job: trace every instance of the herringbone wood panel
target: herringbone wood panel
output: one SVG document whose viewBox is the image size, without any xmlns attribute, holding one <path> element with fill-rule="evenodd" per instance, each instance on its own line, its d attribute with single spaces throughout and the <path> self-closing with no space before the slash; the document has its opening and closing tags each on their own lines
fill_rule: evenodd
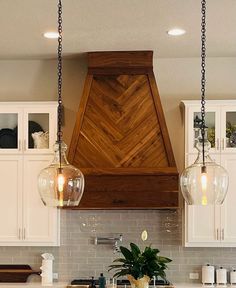
<svg viewBox="0 0 236 288">
<path fill-rule="evenodd" d="M 77 165 L 82 168 L 94 167 L 98 168 L 109 167 L 168 167 L 168 162 L 164 142 L 154 104 L 148 79 L 146 75 L 128 75 L 102 76 L 94 76 L 81 127 L 74 160 Z"/>
</svg>

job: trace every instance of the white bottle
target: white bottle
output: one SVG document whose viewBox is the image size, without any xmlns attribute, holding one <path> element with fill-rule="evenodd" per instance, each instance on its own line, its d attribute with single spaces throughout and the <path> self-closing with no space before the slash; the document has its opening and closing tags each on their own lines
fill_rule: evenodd
<svg viewBox="0 0 236 288">
<path fill-rule="evenodd" d="M 52 254 L 46 253 L 45 253 L 41 255 L 43 258 L 42 262 L 42 266 L 40 268 L 42 271 L 41 275 L 42 279 L 42 285 L 49 286 L 51 286 L 53 282 L 53 262 L 54 258 Z"/>
<path fill-rule="evenodd" d="M 220 267 L 220 268 L 216 270 L 216 283 L 219 285 L 226 285 L 227 283 L 227 270 L 222 267 Z"/>
<path fill-rule="evenodd" d="M 236 284 L 236 271 L 234 268 L 231 272 L 230 270 L 230 284 L 232 285 Z"/>
<path fill-rule="evenodd" d="M 213 285 L 215 282 L 215 267 L 210 265 L 211 264 L 206 264 L 208 265 L 202 266 L 202 284 L 211 285 Z"/>
</svg>

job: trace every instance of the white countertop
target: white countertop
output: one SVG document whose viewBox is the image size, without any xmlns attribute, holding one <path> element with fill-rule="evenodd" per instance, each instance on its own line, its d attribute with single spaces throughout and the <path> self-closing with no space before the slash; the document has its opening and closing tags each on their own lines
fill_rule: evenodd
<svg viewBox="0 0 236 288">
<path fill-rule="evenodd" d="M 48 284 L 47 286 L 40 284 L 42 283 L 0 283 L 0 287 L 3 288 L 1 287 L 12 288 L 29 287 L 36 288 L 49 287 L 66 288 L 68 284 L 69 283 L 53 283 L 53 284 L 49 286 Z"/>
<path fill-rule="evenodd" d="M 54 283 L 50 286 L 44 286 L 40 283 L 0 283 L 0 288 L 4 287 L 9 288 L 21 288 L 25 287 L 40 288 L 45 287 L 66 288 L 68 284 L 69 283 Z M 188 283 L 175 283 L 172 285 L 176 288 L 216 288 L 223 288 L 227 287 L 228 288 L 232 287 L 236 287 L 236 285 L 232 285 L 228 284 L 227 286 L 220 285 L 216 285 L 212 286 L 208 285 L 203 286 L 201 283 L 196 284 Z M 156 287 L 158 288 L 158 286 Z"/>
</svg>

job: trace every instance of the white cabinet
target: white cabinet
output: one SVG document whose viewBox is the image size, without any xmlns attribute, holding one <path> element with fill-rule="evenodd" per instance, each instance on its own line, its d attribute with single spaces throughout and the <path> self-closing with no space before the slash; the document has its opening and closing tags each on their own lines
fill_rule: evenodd
<svg viewBox="0 0 236 288">
<path fill-rule="evenodd" d="M 211 158 L 226 169 L 229 174 L 229 187 L 227 195 L 223 205 L 219 206 L 210 205 L 205 207 L 199 206 L 191 206 L 185 205 L 185 227 L 184 244 L 188 247 L 236 247 L 236 228 L 234 221 L 236 214 L 236 179 L 235 175 L 236 167 L 236 101 L 207 100 L 206 112 L 206 124 L 208 127 L 208 138 L 212 146 L 210 153 Z M 201 118 L 200 113 L 200 101 L 183 101 L 185 124 L 185 163 L 186 167 L 192 164 L 195 160 L 197 156 L 197 152 L 194 146 L 198 135 L 198 117 Z"/>
<path fill-rule="evenodd" d="M 59 211 L 55 208 L 44 207 L 39 195 L 37 185 L 37 179 L 39 172 L 51 162 L 53 157 L 52 147 L 56 137 L 57 109 L 57 102 L 20 102 L 18 103 L 9 102 L 0 104 L 0 183 L 1 181 L 0 195 L 1 199 L 0 204 L 0 246 L 59 246 Z M 35 143 L 30 134 L 39 132 L 41 130 L 40 134 L 46 136 L 41 143 Z"/>
</svg>

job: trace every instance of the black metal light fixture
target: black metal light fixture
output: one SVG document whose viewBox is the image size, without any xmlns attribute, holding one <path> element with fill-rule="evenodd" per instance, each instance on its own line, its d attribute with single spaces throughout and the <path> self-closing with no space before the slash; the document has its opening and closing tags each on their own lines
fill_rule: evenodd
<svg viewBox="0 0 236 288">
<path fill-rule="evenodd" d="M 194 205 L 222 204 L 226 196 L 228 187 L 228 173 L 223 167 L 215 163 L 209 156 L 209 150 L 211 147 L 210 143 L 207 138 L 205 119 L 205 107 L 206 101 L 205 97 L 206 73 L 206 6 L 206 0 L 201 0 L 201 12 L 202 16 L 201 21 L 201 122 L 200 126 L 201 134 L 196 145 L 198 151 L 198 155 L 196 161 L 182 172 L 180 179 L 180 184 L 183 196 L 188 205 Z"/>
<path fill-rule="evenodd" d="M 38 186 L 40 195 L 43 202 L 46 206 L 61 207 L 78 206 L 80 201 L 83 194 L 84 186 L 84 177 L 81 171 L 77 168 L 69 164 L 66 158 L 67 145 L 63 142 L 62 137 L 62 67 L 62 4 L 61 0 L 58 0 L 58 49 L 57 53 L 58 67 L 57 66 L 58 72 L 58 102 L 57 121 L 58 119 L 57 128 L 57 140 L 54 146 L 55 155 L 52 163 L 41 171 L 38 178 Z"/>
</svg>

